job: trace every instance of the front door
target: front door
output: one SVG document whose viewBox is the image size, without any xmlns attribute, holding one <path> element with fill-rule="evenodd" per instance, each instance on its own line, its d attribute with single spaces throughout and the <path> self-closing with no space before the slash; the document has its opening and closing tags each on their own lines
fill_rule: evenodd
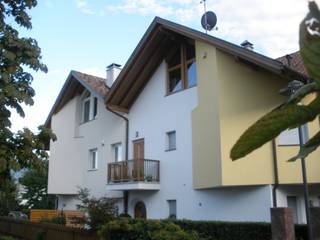
<svg viewBox="0 0 320 240">
<path fill-rule="evenodd" d="M 134 161 L 133 178 L 137 181 L 143 181 L 144 179 L 144 139 L 140 139 L 133 142 L 133 155 Z"/>
</svg>

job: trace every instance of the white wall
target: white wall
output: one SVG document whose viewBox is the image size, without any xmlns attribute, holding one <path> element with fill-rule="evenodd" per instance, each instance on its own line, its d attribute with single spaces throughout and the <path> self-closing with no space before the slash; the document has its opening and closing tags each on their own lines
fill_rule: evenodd
<svg viewBox="0 0 320 240">
<path fill-rule="evenodd" d="M 52 118 L 52 128 L 57 136 L 57 141 L 50 144 L 49 176 L 48 193 L 61 195 L 70 194 L 76 194 L 78 191 L 78 186 L 88 188 L 93 196 L 99 197 L 107 194 L 110 197 L 122 197 L 122 192 L 107 192 L 107 163 L 112 161 L 111 145 L 115 143 L 121 142 L 125 145 L 125 121 L 107 110 L 106 109 L 103 101 L 98 101 L 98 112 L 95 119 L 85 123 L 80 124 L 81 108 L 80 97 L 76 97 L 68 103 L 56 114 Z M 89 150 L 95 148 L 98 150 L 98 170 L 89 170 Z M 74 206 L 73 200 L 69 199 L 73 197 L 62 196 L 60 202 L 63 202 L 68 206 L 64 209 L 72 209 Z M 125 147 L 123 147 L 123 156 L 125 156 L 124 151 Z"/>
<path fill-rule="evenodd" d="M 277 201 L 278 207 L 288 207 L 287 201 L 287 197 L 290 196 L 295 196 L 297 199 L 297 204 L 298 210 L 297 208 L 298 223 L 306 223 L 305 205 L 304 201 L 304 197 L 303 186 L 292 185 L 292 186 L 286 185 L 288 186 L 280 186 L 277 191 Z M 313 202 L 314 206 L 319 206 L 320 208 L 320 186 L 318 185 L 309 185 L 309 192 L 310 200 Z"/>
<path fill-rule="evenodd" d="M 192 88 L 167 96 L 165 83 L 166 77 L 166 64 L 162 63 L 144 89 L 130 110 L 128 117 L 130 122 L 129 135 L 129 158 L 133 158 L 133 150 L 132 141 L 143 137 L 145 141 L 145 159 L 151 159 L 160 160 L 160 191 L 130 191 L 129 196 L 129 214 L 134 215 L 134 206 L 136 202 L 142 200 L 146 205 L 148 218 L 167 218 L 169 211 L 167 200 L 177 200 L 177 218 L 200 219 L 231 220 L 238 221 L 270 221 L 269 209 L 271 206 L 271 190 L 270 186 L 251 187 L 244 187 L 204 190 L 194 190 L 192 186 L 192 145 L 191 112 L 197 105 L 197 87 Z M 177 150 L 168 152 L 165 152 L 166 132 L 176 130 L 176 138 Z M 136 139 L 136 132 L 140 135 Z"/>
</svg>

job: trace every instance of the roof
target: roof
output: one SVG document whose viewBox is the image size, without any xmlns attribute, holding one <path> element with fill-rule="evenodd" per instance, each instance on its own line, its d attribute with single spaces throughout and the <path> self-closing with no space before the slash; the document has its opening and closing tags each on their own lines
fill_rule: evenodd
<svg viewBox="0 0 320 240">
<path fill-rule="evenodd" d="M 281 62 L 285 65 L 294 69 L 302 74 L 303 74 L 307 76 L 308 74 L 303 62 L 303 60 L 299 51 L 280 57 L 275 60 L 277 60 Z"/>
<path fill-rule="evenodd" d="M 224 52 L 234 55 L 239 60 L 252 65 L 265 69 L 288 79 L 293 78 L 306 81 L 306 77 L 299 72 L 281 62 L 231 43 L 184 26 L 158 17 L 156 17 L 151 24 L 137 46 L 113 85 L 106 99 L 106 102 L 109 108 L 120 111 L 128 112 L 130 108 L 158 66 L 164 58 L 164 54 L 169 49 L 173 42 L 181 40 L 197 40 L 205 42 Z"/>
<path fill-rule="evenodd" d="M 49 128 L 51 127 L 51 121 L 52 115 L 58 112 L 66 103 L 80 92 L 86 89 L 92 94 L 96 97 L 103 101 L 104 101 L 107 94 L 109 90 L 105 83 L 106 79 L 87 74 L 72 70 L 66 80 L 53 106 L 46 120 L 45 126 Z"/>
</svg>

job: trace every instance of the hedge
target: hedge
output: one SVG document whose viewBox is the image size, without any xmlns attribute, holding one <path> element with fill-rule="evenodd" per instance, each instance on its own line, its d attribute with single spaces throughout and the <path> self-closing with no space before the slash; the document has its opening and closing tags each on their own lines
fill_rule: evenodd
<svg viewBox="0 0 320 240">
<path fill-rule="evenodd" d="M 241 222 L 230 222 L 208 221 L 202 221 L 180 220 L 174 221 L 174 223 L 178 225 L 183 229 L 193 230 L 199 233 L 200 237 L 205 238 L 208 240 L 271 240 L 271 227 L 270 223 Z M 296 235 L 296 239 L 301 240 L 307 240 L 307 227 L 304 225 L 296 225 L 295 229 Z"/>
<path fill-rule="evenodd" d="M 271 240 L 271 225 L 268 223 L 240 222 L 229 222 L 207 221 L 176 220 L 161 220 L 163 221 L 151 220 L 120 219 L 105 225 L 102 227 L 103 231 L 101 231 L 101 237 L 108 240 L 114 240 L 127 239 L 138 240 L 142 239 L 145 240 L 154 239 L 151 237 L 155 231 L 159 231 L 157 225 L 161 224 L 164 229 L 166 224 L 170 225 L 173 223 L 178 226 L 187 233 L 191 234 L 196 232 L 197 234 L 194 239 L 198 239 L 213 240 Z M 305 225 L 296 225 L 296 240 L 307 240 L 307 229 Z"/>
</svg>

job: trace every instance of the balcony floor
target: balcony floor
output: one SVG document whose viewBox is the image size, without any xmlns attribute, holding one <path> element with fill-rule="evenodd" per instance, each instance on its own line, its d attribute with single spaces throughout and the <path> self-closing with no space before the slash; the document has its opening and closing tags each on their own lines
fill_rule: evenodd
<svg viewBox="0 0 320 240">
<path fill-rule="evenodd" d="M 136 181 L 138 182 L 126 182 L 112 183 L 108 183 L 107 186 L 107 190 L 114 190 L 118 191 L 120 190 L 124 191 L 137 190 L 160 190 L 160 183 L 156 182 L 142 182 Z"/>
</svg>

